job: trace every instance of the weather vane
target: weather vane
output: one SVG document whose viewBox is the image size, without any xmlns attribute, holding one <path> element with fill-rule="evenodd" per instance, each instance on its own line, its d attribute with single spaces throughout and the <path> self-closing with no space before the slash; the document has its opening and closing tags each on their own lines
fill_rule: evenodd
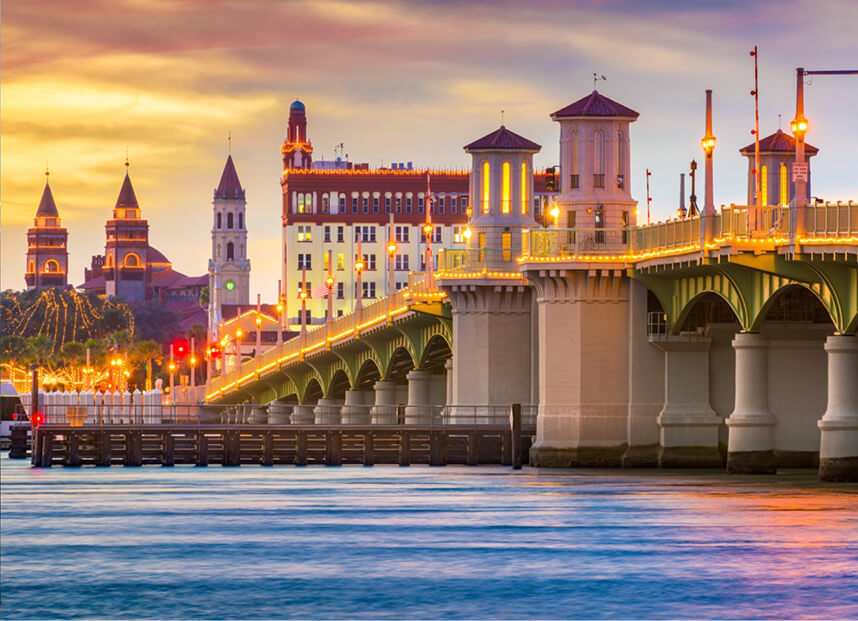
<svg viewBox="0 0 858 621">
<path fill-rule="evenodd" d="M 598 74 L 594 72 L 593 74 L 594 86 L 594 90 L 596 90 L 596 85 L 598 81 L 606 81 L 606 76 L 599 74 Z"/>
</svg>

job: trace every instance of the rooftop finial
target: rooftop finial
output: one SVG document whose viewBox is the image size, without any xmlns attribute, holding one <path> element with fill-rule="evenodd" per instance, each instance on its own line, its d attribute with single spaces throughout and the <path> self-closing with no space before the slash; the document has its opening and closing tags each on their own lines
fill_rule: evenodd
<svg viewBox="0 0 858 621">
<path fill-rule="evenodd" d="M 595 92 L 596 88 L 597 81 L 604 81 L 607 79 L 605 75 L 598 74 L 594 72 L 593 75 L 594 87 L 593 87 Z"/>
<path fill-rule="evenodd" d="M 782 114 L 778 114 L 778 130 L 781 130 L 781 126 Z"/>
<path fill-rule="evenodd" d="M 231 130 L 229 130 L 228 133 L 228 155 L 231 155 Z"/>
<path fill-rule="evenodd" d="M 46 156 L 46 167 L 45 172 L 46 180 L 49 176 L 50 174 L 49 170 L 48 159 Z"/>
<path fill-rule="evenodd" d="M 503 127 L 504 123 L 504 111 L 503 108 L 500 112 L 501 116 L 501 124 Z"/>
<path fill-rule="evenodd" d="M 126 169 L 128 169 L 130 165 L 128 151 L 128 147 L 126 144 L 126 156 L 125 165 Z"/>
</svg>

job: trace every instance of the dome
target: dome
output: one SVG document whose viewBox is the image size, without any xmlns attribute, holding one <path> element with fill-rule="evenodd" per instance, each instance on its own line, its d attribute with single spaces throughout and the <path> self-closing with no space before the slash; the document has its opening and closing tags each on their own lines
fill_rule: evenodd
<svg viewBox="0 0 858 621">
<path fill-rule="evenodd" d="M 304 112 L 305 110 L 305 106 L 301 101 L 296 99 L 290 106 L 290 111 L 299 111 Z"/>
</svg>

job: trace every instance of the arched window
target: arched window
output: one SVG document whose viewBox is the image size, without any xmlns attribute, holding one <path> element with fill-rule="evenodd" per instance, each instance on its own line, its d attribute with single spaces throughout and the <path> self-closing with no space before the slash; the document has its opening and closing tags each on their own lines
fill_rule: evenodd
<svg viewBox="0 0 858 621">
<path fill-rule="evenodd" d="M 502 182 L 501 213 L 505 214 L 509 214 L 511 209 L 511 166 L 510 162 L 506 161 L 502 163 Z"/>
<path fill-rule="evenodd" d="M 28 273 L 34 273 L 35 271 L 35 264 L 33 260 L 30 260 L 28 264 Z"/>
<path fill-rule="evenodd" d="M 221 255 L 221 246 L 219 243 L 216 247 L 216 253 L 215 257 L 219 259 Z"/>
<path fill-rule="evenodd" d="M 140 263 L 139 257 L 133 253 L 128 253 L 124 258 L 124 267 L 139 267 Z"/>
<path fill-rule="evenodd" d="M 114 261 L 113 254 L 108 254 L 106 258 L 105 267 L 112 268 L 114 264 Z"/>
<path fill-rule="evenodd" d="M 761 165 L 761 183 L 760 188 L 761 196 L 761 200 L 760 204 L 764 206 L 768 205 L 768 171 L 766 165 Z"/>
<path fill-rule="evenodd" d="M 579 139 L 579 135 L 577 131 L 573 131 L 572 136 L 571 170 L 570 185 L 571 189 L 578 189 L 580 186 L 579 170 L 580 162 Z"/>
<path fill-rule="evenodd" d="M 227 213 L 227 228 L 229 229 L 233 229 L 234 227 L 234 217 L 232 212 L 228 212 L 230 213 Z"/>
<path fill-rule="evenodd" d="M 486 214 L 490 212 L 490 166 L 488 161 L 484 159 L 482 167 L 482 192 L 481 209 L 482 213 Z"/>
<path fill-rule="evenodd" d="M 788 187 L 787 166 L 783 163 L 781 163 L 779 169 L 780 177 L 779 181 L 780 197 L 779 203 L 781 206 L 785 206 L 789 204 Z"/>
<path fill-rule="evenodd" d="M 621 189 L 625 187 L 624 162 L 624 139 L 622 131 L 617 131 L 617 187 Z"/>
<path fill-rule="evenodd" d="M 51 259 L 46 261 L 44 265 L 44 273 L 55 273 L 59 272 L 59 263 L 55 260 Z"/>
<path fill-rule="evenodd" d="M 222 226 L 222 215 L 219 211 L 216 215 L 216 228 L 221 230 Z"/>
<path fill-rule="evenodd" d="M 227 245 L 226 249 L 227 255 L 226 259 L 229 260 L 234 260 L 234 246 L 233 242 L 228 242 Z"/>
<path fill-rule="evenodd" d="M 528 195 L 527 191 L 528 187 L 528 171 L 526 162 L 522 162 L 521 169 L 521 215 L 527 215 L 529 207 L 528 202 Z"/>
<path fill-rule="evenodd" d="M 243 213 L 239 212 L 238 215 L 238 226 L 239 230 L 244 228 L 243 219 Z"/>
<path fill-rule="evenodd" d="M 601 130 L 594 133 L 594 155 L 593 172 L 594 170 L 593 185 L 594 188 L 604 188 L 604 134 Z"/>
</svg>

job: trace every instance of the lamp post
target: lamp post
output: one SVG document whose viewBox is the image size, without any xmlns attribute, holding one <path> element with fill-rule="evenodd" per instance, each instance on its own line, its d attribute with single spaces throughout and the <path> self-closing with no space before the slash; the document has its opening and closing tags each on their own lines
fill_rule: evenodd
<svg viewBox="0 0 858 621">
<path fill-rule="evenodd" d="M 758 53 L 757 46 L 749 53 L 754 59 L 754 89 L 750 94 L 754 97 L 755 109 L 755 127 L 752 133 L 755 138 L 755 158 L 754 171 L 755 183 L 754 206 L 758 207 L 762 206 L 760 156 L 759 135 L 758 78 Z"/>
<path fill-rule="evenodd" d="M 332 251 L 328 250 L 328 255 L 328 275 L 325 281 L 327 288 L 327 318 L 326 325 L 328 344 L 331 334 L 331 329 L 333 321 L 333 289 L 335 282 L 332 265 Z"/>
<path fill-rule="evenodd" d="M 190 370 L 190 385 L 193 389 L 196 385 L 196 362 L 197 364 L 195 345 L 195 337 L 191 336 L 191 341 L 189 362 Z"/>
<path fill-rule="evenodd" d="M 261 328 L 262 324 L 261 309 L 261 294 L 257 294 L 257 306 L 255 322 L 256 328 L 256 346 L 255 357 L 258 365 L 258 361 L 261 351 Z"/>
<path fill-rule="evenodd" d="M 647 225 L 649 225 L 651 221 L 651 203 L 652 199 L 650 195 L 650 182 L 651 172 L 647 167 L 646 171 L 646 186 L 647 218 Z"/>
<path fill-rule="evenodd" d="M 235 365 L 236 377 L 238 379 L 242 362 L 241 357 L 241 339 L 244 333 L 239 326 L 235 333 L 235 341 L 236 363 Z"/>
<path fill-rule="evenodd" d="M 795 187 L 795 226 L 791 228 L 795 233 L 796 239 L 804 236 L 806 231 L 805 212 L 807 201 L 807 165 L 805 161 L 805 137 L 808 127 L 808 120 L 804 115 L 803 94 L 804 78 L 805 72 L 804 68 L 797 68 L 796 113 L 791 123 L 791 128 L 795 138 L 795 163 L 793 167 L 792 176 Z"/>
<path fill-rule="evenodd" d="M 713 155 L 716 142 L 716 138 L 712 133 L 712 89 L 706 89 L 706 133 L 701 142 L 702 147 L 705 153 L 705 189 L 704 212 L 707 216 L 714 213 L 714 190 Z"/>
<path fill-rule="evenodd" d="M 175 398 L 174 389 L 175 385 L 174 378 L 175 369 L 176 369 L 174 353 L 174 346 L 171 342 L 170 347 L 170 360 L 168 368 L 170 372 L 169 381 L 169 386 L 170 396 L 169 401 L 172 405 L 175 401 L 174 396 Z"/>
<path fill-rule="evenodd" d="M 282 343 L 283 321 L 283 312 L 284 308 L 282 290 L 282 280 L 278 280 L 277 308 L 278 327 L 276 344 L 278 349 L 278 351 Z"/>
<path fill-rule="evenodd" d="M 388 320 L 389 322 L 393 306 L 393 298 L 395 290 L 395 257 L 397 246 L 392 236 L 387 247 L 389 262 L 388 301 Z"/>
<path fill-rule="evenodd" d="M 356 274 L 355 310 L 354 311 L 358 325 L 360 323 L 358 316 L 362 307 L 362 274 L 364 267 L 361 242 L 359 239 L 357 254 L 354 265 L 354 269 Z"/>
</svg>

